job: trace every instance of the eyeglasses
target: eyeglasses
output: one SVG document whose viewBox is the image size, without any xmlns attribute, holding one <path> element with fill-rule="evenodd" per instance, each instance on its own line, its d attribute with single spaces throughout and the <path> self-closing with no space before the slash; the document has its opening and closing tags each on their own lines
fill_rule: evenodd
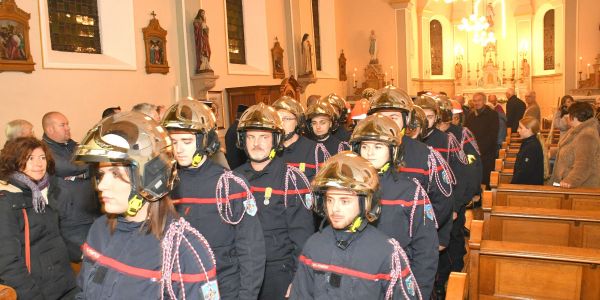
<svg viewBox="0 0 600 300">
<path fill-rule="evenodd" d="M 284 117 L 280 119 L 284 122 L 289 122 L 294 121 L 297 119 L 294 117 Z"/>
</svg>

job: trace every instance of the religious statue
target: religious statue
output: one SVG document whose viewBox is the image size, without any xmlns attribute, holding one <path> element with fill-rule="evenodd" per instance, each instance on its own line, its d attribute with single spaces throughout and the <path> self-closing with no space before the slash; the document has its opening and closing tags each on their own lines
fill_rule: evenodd
<svg viewBox="0 0 600 300">
<path fill-rule="evenodd" d="M 377 39 L 374 30 L 371 30 L 371 34 L 369 39 L 370 41 L 369 48 L 370 60 L 370 64 L 378 64 L 377 53 Z"/>
<path fill-rule="evenodd" d="M 302 59 L 303 71 L 303 75 L 306 75 L 313 76 L 313 56 L 312 58 L 313 53 L 312 46 L 309 39 L 309 34 L 305 33 L 302 39 L 302 44 L 301 42 L 302 50 Z"/>
<path fill-rule="evenodd" d="M 209 41 L 209 30 L 206 19 L 205 12 L 203 9 L 200 9 L 197 14 L 195 18 L 193 23 L 194 29 L 195 43 L 196 53 L 196 73 L 212 72 L 211 68 L 209 64 L 210 60 L 211 52 Z"/>
<path fill-rule="evenodd" d="M 487 6 L 486 7 L 486 19 L 489 25 L 489 27 L 493 27 L 494 25 L 494 21 L 493 19 L 495 15 L 493 7 L 491 2 L 488 2 Z"/>
<path fill-rule="evenodd" d="M 522 61 L 522 77 L 524 78 L 528 78 L 530 74 L 530 66 L 527 61 L 528 60 L 524 58 Z"/>
<path fill-rule="evenodd" d="M 455 65 L 455 79 L 458 80 L 462 79 L 462 77 L 463 67 L 461 63 L 457 62 Z"/>
<path fill-rule="evenodd" d="M 347 80 L 346 67 L 346 59 L 342 48 L 338 61 L 339 61 L 339 80 L 341 81 L 345 81 Z"/>
</svg>

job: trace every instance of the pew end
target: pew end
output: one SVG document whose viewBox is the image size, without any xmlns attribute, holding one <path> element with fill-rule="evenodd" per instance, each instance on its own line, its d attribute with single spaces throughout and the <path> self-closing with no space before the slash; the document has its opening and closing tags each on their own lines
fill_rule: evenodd
<svg viewBox="0 0 600 300">
<path fill-rule="evenodd" d="M 446 299 L 459 300 L 467 299 L 468 293 L 468 281 L 467 274 L 462 272 L 451 272 L 448 282 L 447 290 L 446 295 Z"/>
<path fill-rule="evenodd" d="M 498 187 L 500 177 L 500 173 L 497 171 L 494 171 L 490 172 L 490 187 L 493 189 Z"/>
<path fill-rule="evenodd" d="M 495 160 L 495 164 L 494 171 L 498 171 L 498 172 L 502 171 L 503 167 L 503 160 L 498 158 L 498 159 Z"/>
</svg>

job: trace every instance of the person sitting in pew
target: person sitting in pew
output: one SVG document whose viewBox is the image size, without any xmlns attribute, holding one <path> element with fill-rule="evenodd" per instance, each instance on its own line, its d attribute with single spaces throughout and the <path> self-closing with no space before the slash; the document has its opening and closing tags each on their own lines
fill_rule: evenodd
<svg viewBox="0 0 600 300">
<path fill-rule="evenodd" d="M 515 162 L 512 180 L 511 181 L 512 184 L 544 185 L 544 179 L 548 178 L 549 168 L 546 150 L 540 131 L 540 123 L 535 117 L 525 117 L 519 121 L 518 133 L 522 139 L 522 142 Z"/>
</svg>

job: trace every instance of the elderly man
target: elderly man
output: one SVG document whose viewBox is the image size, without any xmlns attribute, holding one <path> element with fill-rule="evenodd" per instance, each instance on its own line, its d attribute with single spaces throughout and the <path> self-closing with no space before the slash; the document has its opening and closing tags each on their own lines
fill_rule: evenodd
<svg viewBox="0 0 600 300">
<path fill-rule="evenodd" d="M 488 96 L 488 104 L 491 108 L 497 112 L 499 119 L 499 128 L 497 142 L 497 149 L 500 150 L 502 143 L 505 139 L 507 134 L 507 118 L 502 106 L 498 103 L 497 96 L 493 94 Z"/>
<path fill-rule="evenodd" d="M 6 124 L 5 132 L 7 141 L 10 141 L 20 137 L 34 137 L 33 126 L 30 122 L 22 119 L 17 119 L 11 121 Z"/>
<path fill-rule="evenodd" d="M 498 100 L 496 95 L 495 94 L 491 94 L 488 98 L 488 102 L 496 112 L 503 114 L 505 114 L 505 112 L 502 106 L 503 105 L 498 104 Z"/>
<path fill-rule="evenodd" d="M 536 92 L 532 90 L 528 91 L 525 97 L 525 100 L 527 104 L 527 108 L 524 114 L 524 117 L 532 117 L 537 119 L 540 123 L 541 125 L 541 113 L 540 108 L 536 100 Z"/>
<path fill-rule="evenodd" d="M 493 169 L 497 151 L 497 142 L 499 126 L 499 118 L 497 113 L 485 104 L 486 100 L 486 95 L 482 93 L 476 93 L 473 97 L 473 102 L 474 108 L 467 117 L 464 125 L 471 130 L 475 136 L 480 150 L 483 170 L 482 183 L 489 187 L 490 177 L 489 179 L 490 173 Z"/>
<path fill-rule="evenodd" d="M 90 171 L 88 165 L 76 165 L 71 162 L 71 158 L 77 146 L 76 142 L 71 139 L 69 123 L 66 117 L 58 112 L 50 112 L 43 115 L 42 124 L 44 133 L 43 140 L 48 146 L 52 153 L 55 163 L 55 174 L 60 192 L 56 206 L 59 212 L 59 223 L 62 235 L 67 245 L 71 261 L 80 261 L 82 254 L 80 248 L 86 239 L 88 231 L 93 222 L 100 214 L 99 204 L 95 190 L 90 178 Z"/>
<path fill-rule="evenodd" d="M 508 100 L 506 105 L 507 121 L 507 127 L 511 128 L 513 133 L 517 132 L 519 122 L 523 117 L 526 107 L 525 103 L 516 96 L 513 88 L 508 88 L 506 91 L 506 96 Z"/>
</svg>

